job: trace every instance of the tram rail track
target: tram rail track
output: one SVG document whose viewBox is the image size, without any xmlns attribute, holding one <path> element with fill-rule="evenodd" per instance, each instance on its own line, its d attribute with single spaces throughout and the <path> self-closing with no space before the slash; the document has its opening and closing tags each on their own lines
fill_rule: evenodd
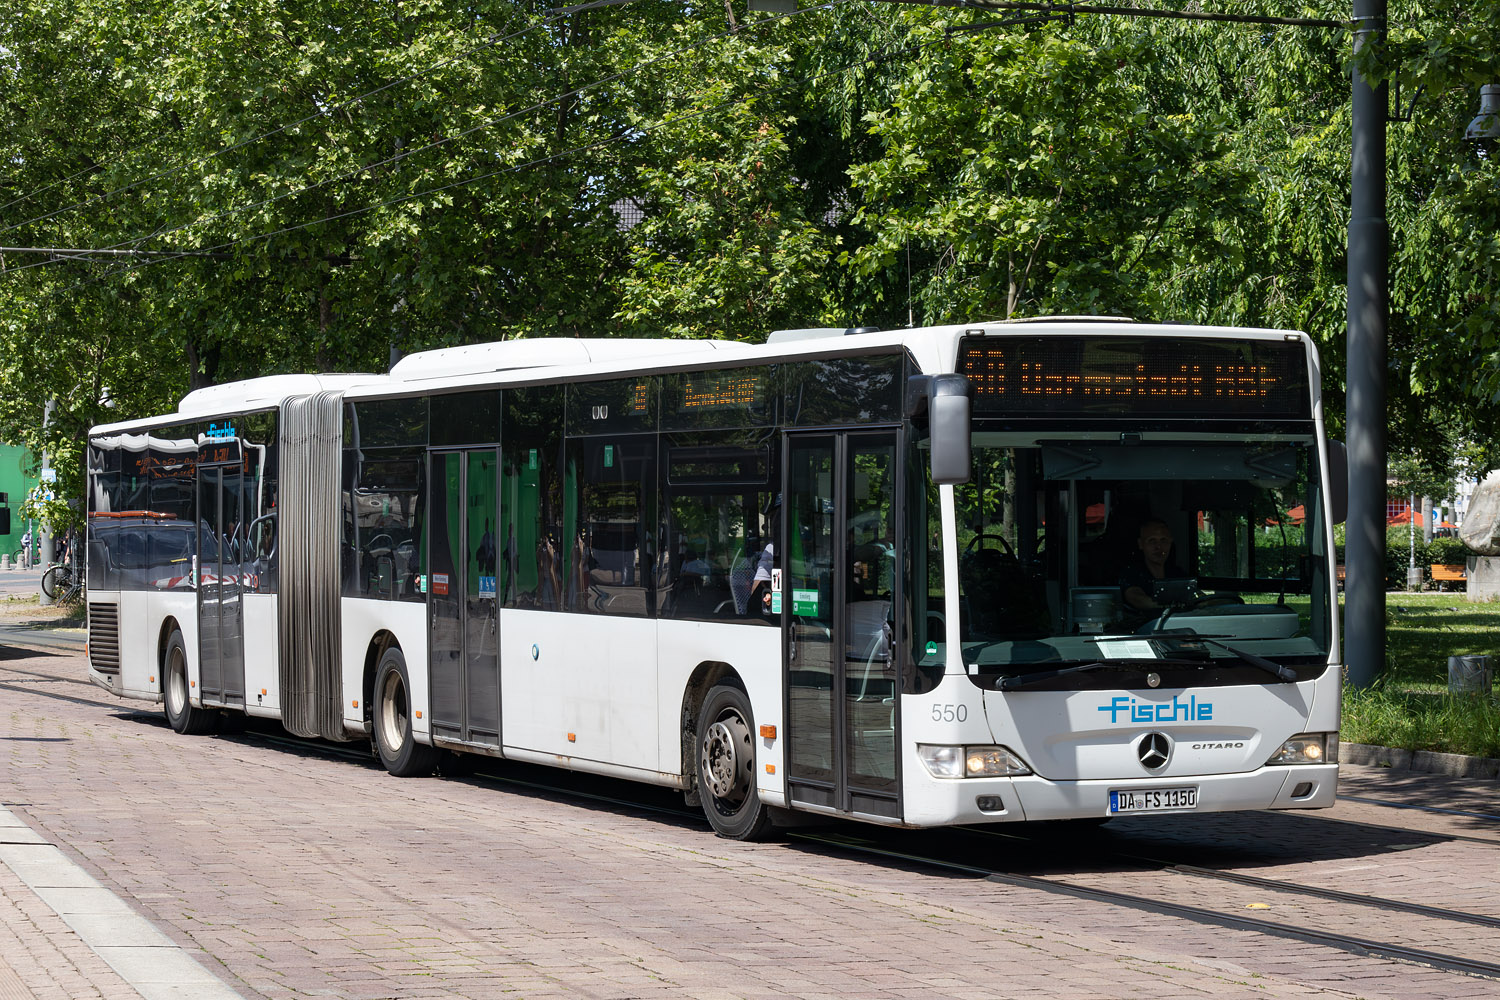
<svg viewBox="0 0 1500 1000">
<path fill-rule="evenodd" d="M 790 830 L 785 836 L 794 843 L 965 874 L 994 883 L 1039 892 L 1098 902 L 1201 924 L 1248 931 L 1330 947 L 1343 952 L 1405 963 L 1462 975 L 1500 981 L 1500 962 L 1307 925 L 1285 922 L 1143 894 L 1085 884 L 1081 879 L 1018 872 L 953 860 L 950 852 L 900 850 L 890 845 L 889 838 L 910 834 L 876 827 L 861 837 L 826 831 Z M 1121 851 L 1106 851 L 1101 857 L 1134 866 L 1135 874 L 1169 873 L 1199 879 L 1219 881 L 1292 896 L 1389 913 L 1402 913 L 1434 921 L 1500 930 L 1500 917 L 1183 863 Z M 469 778 L 537 793 L 597 803 L 633 811 L 701 823 L 699 811 L 573 787 L 569 783 L 529 780 L 481 766 Z M 353 747 L 268 733 L 245 733 L 249 737 L 273 745 L 374 765 L 370 753 Z M 985 829 L 956 828 L 958 836 L 993 836 L 1030 840 L 1023 832 Z M 1437 842 L 1460 840 L 1494 846 L 1495 840 L 1412 831 L 1412 835 Z M 1377 830 L 1393 829 L 1375 824 L 1356 823 Z"/>
<path fill-rule="evenodd" d="M 1087 885 L 1055 877 L 1024 874 L 956 861 L 929 853 L 897 850 L 866 838 L 791 829 L 786 835 L 790 841 L 825 846 L 852 854 L 878 857 L 972 875 L 998 884 L 1115 905 L 1204 924 L 1249 931 L 1331 947 L 1348 953 L 1391 960 L 1458 974 L 1500 981 L 1500 963 L 1330 930 L 1288 924 L 1237 913 Z M 1191 877 L 1231 882 L 1256 888 L 1391 912 L 1400 912 L 1451 923 L 1500 929 L 1500 917 L 1220 870 L 1115 852 L 1111 856 L 1142 866 L 1142 871 L 1162 871 Z M 502 784 L 680 818 L 701 819 L 692 809 L 674 809 L 549 783 L 523 780 L 482 771 L 473 777 Z M 900 835 L 876 827 L 875 836 Z"/>
<path fill-rule="evenodd" d="M 1002 871 L 911 852 L 900 851 L 842 837 L 793 832 L 792 839 L 826 844 L 846 851 L 869 854 L 978 875 L 988 881 L 1054 894 L 1095 901 L 1232 929 L 1245 930 L 1332 947 L 1350 953 L 1388 959 L 1481 978 L 1500 980 L 1500 963 L 1310 927 L 1296 926 L 1236 913 L 1076 883 L 1061 878 Z M 1410 912 L 1431 918 L 1484 926 L 1500 926 L 1500 920 L 1489 916 L 1352 893 L 1348 893 L 1211 869 L 1160 862 L 1157 870 L 1237 882 L 1248 885 L 1321 898 L 1388 911 Z"/>
</svg>

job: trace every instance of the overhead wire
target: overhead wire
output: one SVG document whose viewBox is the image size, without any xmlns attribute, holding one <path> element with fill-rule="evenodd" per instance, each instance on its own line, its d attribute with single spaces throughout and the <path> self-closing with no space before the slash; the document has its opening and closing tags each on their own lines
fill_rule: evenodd
<svg viewBox="0 0 1500 1000">
<path fill-rule="evenodd" d="M 404 160 L 493 126 L 586 93 L 745 30 L 754 29 L 804 13 L 832 8 L 853 0 L 832 0 L 828 3 L 791 12 L 771 14 L 754 22 L 710 34 L 625 69 L 544 99 L 524 108 L 486 120 L 459 132 L 380 160 L 360 165 L 345 172 L 256 202 L 242 205 L 168 229 L 162 229 L 146 236 L 127 239 L 99 249 L 110 250 L 133 246 L 197 226 L 208 225 L 225 218 L 319 189 Z M 338 213 L 264 234 L 237 239 L 211 248 L 196 248 L 176 254 L 171 247 L 153 251 L 163 255 L 149 263 L 162 263 L 194 253 L 211 253 L 223 248 L 290 232 L 433 194 L 525 167 L 534 166 L 601 145 L 597 143 L 493 171 L 479 176 L 402 196 L 365 208 Z M 55 262 L 49 259 L 0 270 L 0 276 Z M 121 268 L 102 276 L 122 272 L 131 268 Z"/>
<path fill-rule="evenodd" d="M 729 99 L 704 108 L 645 126 L 630 127 L 602 139 L 434 187 L 393 197 L 373 204 L 308 221 L 206 247 L 194 249 L 193 253 L 218 253 L 233 247 L 258 242 L 326 223 L 338 221 L 428 196 L 463 187 L 505 174 L 518 172 L 619 142 L 638 134 L 656 132 L 764 96 L 758 93 Z M 44 299 L 101 282 L 113 276 L 172 261 L 188 255 L 162 251 L 163 257 L 123 266 L 49 294 Z M 869 56 L 865 56 L 845 65 L 793 81 L 798 86 L 806 86 L 827 76 L 848 71 L 862 65 L 872 65 L 887 61 L 890 52 L 899 46 L 893 42 Z M 775 20 L 815 11 L 832 9 L 853 0 L 830 0 L 826 3 L 789 13 L 771 15 L 744 27 L 761 26 Z M 947 37 L 938 37 L 924 43 L 905 46 L 914 51 L 949 42 Z"/>
<path fill-rule="evenodd" d="M 170 228 L 160 229 L 146 236 L 129 238 L 99 249 L 116 249 L 128 246 L 138 247 L 148 240 L 159 238 L 197 226 L 204 226 L 234 215 L 253 210 L 357 177 L 365 173 L 409 159 L 419 154 L 448 144 L 474 133 L 542 109 L 635 74 L 653 66 L 734 34 L 738 31 L 760 26 L 808 11 L 823 9 L 834 4 L 826 4 L 794 12 L 772 14 L 751 24 L 734 27 L 699 38 L 676 49 L 643 61 L 631 67 L 557 94 L 524 108 L 488 119 L 468 128 L 417 147 L 403 150 L 392 156 L 360 165 L 337 175 L 259 201 L 238 206 Z M 0 270 L 0 276 L 55 262 L 49 259 Z M 586 7 L 602 5 L 603 0 L 597 0 Z M 160 253 L 170 255 L 173 248 L 165 248 Z M 321 221 L 330 221 L 347 215 L 337 215 Z M 628 0 L 610 0 L 612 4 Z M 834 0 L 842 4 L 850 0 Z"/>
<path fill-rule="evenodd" d="M 399 85 L 413 81 L 482 50 L 562 21 L 568 14 L 553 13 L 541 20 L 507 34 L 497 33 L 418 72 L 389 81 L 374 89 L 344 100 L 299 119 L 176 166 L 164 169 L 112 190 L 32 218 L 0 228 L 1 234 L 94 205 L 146 183 L 176 174 L 240 149 L 253 145 L 314 120 L 327 117 Z M 120 158 L 116 157 L 79 171 L 33 194 L 24 195 L 0 206 L 0 210 L 33 197 Z M 619 4 L 633 0 L 613 0 Z"/>
</svg>

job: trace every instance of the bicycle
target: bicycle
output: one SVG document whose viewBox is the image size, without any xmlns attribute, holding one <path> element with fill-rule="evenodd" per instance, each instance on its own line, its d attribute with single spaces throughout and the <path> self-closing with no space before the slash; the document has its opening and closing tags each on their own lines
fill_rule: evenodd
<svg viewBox="0 0 1500 1000">
<path fill-rule="evenodd" d="M 67 605 L 80 600 L 84 589 L 83 581 L 70 565 L 64 563 L 51 566 L 42 576 L 41 587 L 44 594 L 59 605 Z"/>
</svg>

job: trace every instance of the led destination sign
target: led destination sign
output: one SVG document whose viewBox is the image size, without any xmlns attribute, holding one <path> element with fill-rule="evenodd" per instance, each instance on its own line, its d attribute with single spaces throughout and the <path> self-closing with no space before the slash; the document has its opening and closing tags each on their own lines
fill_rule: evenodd
<svg viewBox="0 0 1500 1000">
<path fill-rule="evenodd" d="M 968 339 L 961 345 L 958 370 L 970 379 L 976 414 L 1055 415 L 1127 415 L 1201 418 L 1254 416 L 1269 419 L 1310 418 L 1311 412 L 1307 359 L 1299 341 L 1229 341 L 1198 338 L 1068 337 L 993 337 Z"/>
<path fill-rule="evenodd" d="M 680 412 L 761 408 L 765 403 L 765 371 L 761 369 L 742 369 L 699 373 L 684 376 Z"/>
</svg>

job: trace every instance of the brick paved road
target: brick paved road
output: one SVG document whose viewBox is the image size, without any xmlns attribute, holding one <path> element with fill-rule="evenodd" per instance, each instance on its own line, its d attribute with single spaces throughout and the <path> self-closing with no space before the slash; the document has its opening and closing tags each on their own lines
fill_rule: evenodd
<svg viewBox="0 0 1500 1000">
<path fill-rule="evenodd" d="M 246 998 L 527 997 L 879 998 L 920 997 L 1500 997 L 1500 984 L 1240 931 L 1232 931 L 796 842 L 746 845 L 715 839 L 702 823 L 482 781 L 399 780 L 364 762 L 264 745 L 257 737 L 179 738 L 145 705 L 115 701 L 82 681 L 81 656 L 0 650 L 0 801 Z M 1362 890 L 1372 885 L 1491 913 L 1500 846 L 1428 838 L 1400 849 L 1286 850 L 1273 860 L 1247 846 L 1266 836 L 1265 817 L 1237 816 L 1183 834 L 1214 839 L 1221 863 L 1246 844 L 1259 873 Z M 36 999 L 125 996 L 121 982 L 0 865 L 0 955 Z M 996 838 L 989 863 L 1023 848 Z M 1296 826 L 1337 838 L 1338 824 Z M 1211 884 L 1199 891 L 1227 899 L 1230 890 Z M 1397 936 L 1402 917 L 1386 917 Z"/>
</svg>

